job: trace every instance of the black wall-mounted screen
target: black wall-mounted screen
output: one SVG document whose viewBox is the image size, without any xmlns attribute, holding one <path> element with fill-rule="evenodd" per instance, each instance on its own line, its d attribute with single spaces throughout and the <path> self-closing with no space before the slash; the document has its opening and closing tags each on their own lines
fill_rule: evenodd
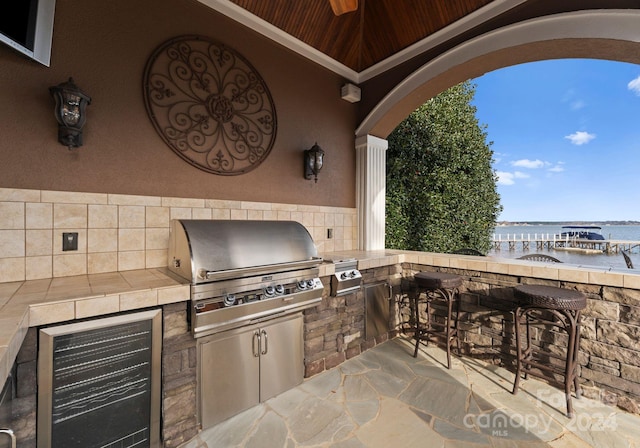
<svg viewBox="0 0 640 448">
<path fill-rule="evenodd" d="M 33 51 L 38 0 L 27 0 L 25 1 L 3 2 L 0 14 L 0 30 L 4 35 L 25 47 Z"/>
<path fill-rule="evenodd" d="M 0 41 L 21 53 L 49 67 L 50 62 L 55 6 L 55 0 L 3 0 L 0 4 Z"/>
</svg>

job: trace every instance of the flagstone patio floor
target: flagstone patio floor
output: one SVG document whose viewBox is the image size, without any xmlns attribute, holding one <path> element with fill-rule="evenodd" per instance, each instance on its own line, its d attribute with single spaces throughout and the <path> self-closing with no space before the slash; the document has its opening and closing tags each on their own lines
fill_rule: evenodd
<svg viewBox="0 0 640 448">
<path fill-rule="evenodd" d="M 565 400 L 563 392 L 532 377 L 522 381 L 518 395 L 511 394 L 514 376 L 512 372 L 469 357 L 453 357 L 451 370 L 446 369 L 446 352 L 436 347 L 424 347 L 417 358 L 412 358 L 413 348 L 410 340 L 396 338 L 375 347 L 333 369 L 306 380 L 299 386 L 271 399 L 202 432 L 181 448 L 279 448 L 308 447 L 360 448 L 465 447 L 603 447 L 640 447 L 640 417 L 584 397 L 573 400 L 576 415 L 572 419 L 565 416 Z"/>
</svg>

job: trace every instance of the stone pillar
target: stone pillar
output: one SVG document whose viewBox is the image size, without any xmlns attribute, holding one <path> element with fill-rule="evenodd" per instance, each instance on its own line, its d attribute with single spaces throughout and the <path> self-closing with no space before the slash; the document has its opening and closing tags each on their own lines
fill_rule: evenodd
<svg viewBox="0 0 640 448">
<path fill-rule="evenodd" d="M 356 188 L 357 196 L 356 200 L 358 219 L 358 250 L 380 250 L 385 248 L 385 204 L 386 182 L 386 150 L 388 146 L 388 141 L 371 135 L 367 135 L 356 138 Z"/>
<path fill-rule="evenodd" d="M 188 311 L 188 302 L 180 302 L 163 306 L 163 315 L 164 323 L 162 359 L 162 412 L 163 426 L 162 430 L 163 448 L 175 448 L 187 442 L 197 435 L 200 429 L 197 416 L 197 365 L 196 342 L 189 330 L 187 321 Z"/>
</svg>

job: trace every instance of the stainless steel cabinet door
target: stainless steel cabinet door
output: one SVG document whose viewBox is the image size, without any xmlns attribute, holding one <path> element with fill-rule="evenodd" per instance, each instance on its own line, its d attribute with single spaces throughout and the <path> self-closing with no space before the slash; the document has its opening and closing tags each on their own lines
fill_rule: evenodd
<svg viewBox="0 0 640 448">
<path fill-rule="evenodd" d="M 259 403 L 259 342 L 257 338 L 259 331 L 257 325 L 235 331 L 226 332 L 214 337 L 204 339 L 199 345 L 200 355 L 200 376 L 199 383 L 201 402 L 201 421 L 203 429 L 210 427 L 225 419 Z"/>
<path fill-rule="evenodd" d="M 364 286 L 365 304 L 365 338 L 368 339 L 387 333 L 389 330 L 390 312 L 390 293 L 389 284 L 385 282 L 373 284 Z"/>
<path fill-rule="evenodd" d="M 260 402 L 264 401 L 302 383 L 304 375 L 303 330 L 303 316 L 299 314 L 292 317 L 277 320 L 267 325 L 263 325 L 260 330 L 261 339 L 260 376 Z"/>
</svg>

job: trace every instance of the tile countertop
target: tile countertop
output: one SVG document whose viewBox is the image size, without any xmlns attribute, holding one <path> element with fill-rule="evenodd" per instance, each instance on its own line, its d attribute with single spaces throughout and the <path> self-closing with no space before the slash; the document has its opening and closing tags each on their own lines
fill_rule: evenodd
<svg viewBox="0 0 640 448">
<path fill-rule="evenodd" d="M 383 266 L 392 265 L 403 262 L 406 251 L 392 250 L 379 250 L 375 251 L 352 251 L 334 252 L 320 253 L 319 255 L 325 261 L 320 267 L 320 277 L 335 274 L 335 266 L 333 262 L 345 260 L 357 260 L 357 266 L 360 270 Z"/>
<path fill-rule="evenodd" d="M 0 283 L 0 387 L 8 376 L 29 327 L 33 327 L 87 318 L 103 316 L 108 314 L 186 301 L 190 299 L 190 287 L 188 282 L 179 280 L 165 268 L 159 268 L 32 280 L 16 282 Z M 332 275 L 335 271 L 334 266 L 329 260 L 356 258 L 360 269 L 398 263 L 400 251 L 349 251 L 351 252 L 324 254 L 325 263 L 320 266 L 320 276 Z"/>
<path fill-rule="evenodd" d="M 165 268 L 156 268 L 108 273 L 4 283 L 0 283 L 0 387 L 8 375 L 29 327 L 51 324 L 185 301 L 190 300 L 190 285 L 185 281 L 180 281 Z M 320 267 L 320 277 L 334 275 L 335 269 L 334 260 L 356 259 L 360 270 L 392 265 L 405 262 L 438 267 L 454 268 L 555 280 L 597 284 L 640 289 L 640 276 L 638 272 L 614 271 L 604 268 L 557 264 L 552 265 L 513 259 L 392 250 L 331 252 L 320 254 L 324 261 Z"/>
<path fill-rule="evenodd" d="M 29 327 L 51 324 L 85 318 L 185 301 L 190 299 L 190 286 L 185 282 L 179 281 L 165 270 L 161 268 L 76 276 L 18 282 L 0 283 L 0 387 L 8 376 Z"/>
<path fill-rule="evenodd" d="M 431 266 L 438 268 L 450 268 L 494 274 L 536 278 L 541 279 L 635 289 L 640 290 L 640 270 L 614 269 L 603 266 L 593 266 L 558 263 L 548 263 L 491 256 L 476 256 L 394 250 L 387 249 L 375 251 L 355 251 L 331 252 L 320 254 L 324 261 L 320 268 L 320 277 L 335 274 L 335 267 L 331 262 L 336 260 L 357 259 L 357 268 L 361 270 L 403 263 Z"/>
</svg>

